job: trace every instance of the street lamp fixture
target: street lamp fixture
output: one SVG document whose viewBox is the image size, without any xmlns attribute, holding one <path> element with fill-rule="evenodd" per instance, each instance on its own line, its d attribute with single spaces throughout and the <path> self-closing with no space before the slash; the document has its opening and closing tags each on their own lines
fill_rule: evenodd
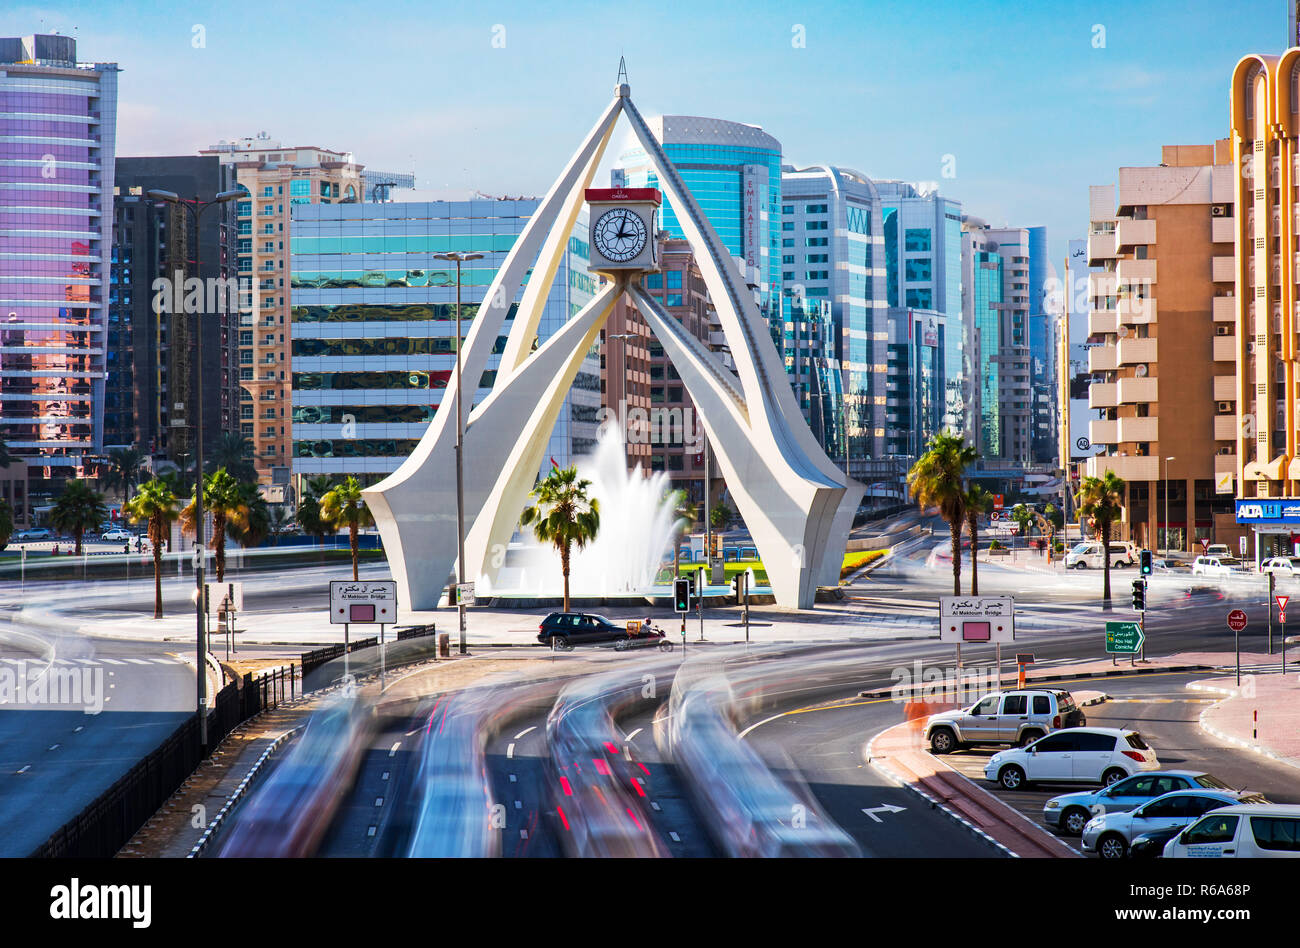
<svg viewBox="0 0 1300 948">
<path fill-rule="evenodd" d="M 461 296 L 463 263 L 484 258 L 484 254 L 455 251 L 432 255 L 436 259 L 454 262 L 456 266 L 456 358 L 455 377 L 456 381 L 455 402 L 456 424 L 456 479 L 457 503 L 458 583 L 464 585 L 465 577 L 463 469 L 463 441 L 464 421 L 462 395 L 461 360 L 462 337 L 461 328 Z M 467 654 L 466 629 L 466 608 L 458 593 L 459 654 Z"/>
<path fill-rule="evenodd" d="M 197 315 L 194 347 L 195 375 L 193 418 L 195 468 L 195 518 L 196 540 L 195 567 L 197 713 L 201 751 L 206 752 L 208 745 L 207 714 L 207 640 L 205 598 L 205 551 L 203 491 L 203 444 L 202 382 L 203 330 L 201 310 Z M 213 206 L 226 203 L 243 195 L 242 189 L 218 192 L 211 201 L 183 200 L 176 192 L 160 189 L 150 189 L 145 192 L 147 197 L 183 208 L 192 219 L 196 236 L 194 255 L 196 277 L 201 275 L 200 257 L 201 249 L 200 223 L 203 212 Z M 182 288 L 175 288 L 173 300 L 182 298 Z"/>
</svg>

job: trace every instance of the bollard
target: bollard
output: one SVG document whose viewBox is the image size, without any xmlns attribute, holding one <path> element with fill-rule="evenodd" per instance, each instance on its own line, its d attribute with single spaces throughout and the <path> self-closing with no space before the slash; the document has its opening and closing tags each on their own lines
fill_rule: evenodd
<svg viewBox="0 0 1300 948">
<path fill-rule="evenodd" d="M 438 653 L 440 657 L 447 658 L 450 654 L 450 633 L 440 633 L 438 636 Z"/>
</svg>

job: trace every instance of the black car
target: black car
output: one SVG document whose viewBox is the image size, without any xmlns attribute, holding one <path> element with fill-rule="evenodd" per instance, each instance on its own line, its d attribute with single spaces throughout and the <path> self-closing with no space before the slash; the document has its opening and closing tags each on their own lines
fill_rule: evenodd
<svg viewBox="0 0 1300 948">
<path fill-rule="evenodd" d="M 625 626 L 616 624 L 602 616 L 594 614 L 556 612 L 547 616 L 539 626 L 538 642 L 552 645 L 556 649 L 567 650 L 577 645 L 619 641 L 628 637 Z"/>
<path fill-rule="evenodd" d="M 1133 858 L 1161 858 L 1167 842 L 1185 830 L 1185 825 L 1162 828 L 1144 833 L 1134 838 L 1130 845 L 1128 855 Z"/>
</svg>

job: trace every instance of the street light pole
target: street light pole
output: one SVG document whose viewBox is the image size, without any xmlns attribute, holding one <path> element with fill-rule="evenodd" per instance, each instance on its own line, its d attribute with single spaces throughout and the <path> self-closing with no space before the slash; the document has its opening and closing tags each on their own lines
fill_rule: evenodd
<svg viewBox="0 0 1300 948">
<path fill-rule="evenodd" d="M 1169 516 L 1168 512 L 1169 502 L 1169 462 L 1175 459 L 1175 457 L 1165 457 L 1165 467 L 1164 504 L 1165 508 L 1164 527 L 1164 550 L 1163 555 L 1167 560 L 1169 545 Z"/>
<path fill-rule="evenodd" d="M 456 435 L 457 544 L 458 584 L 463 586 L 465 582 L 463 438 L 464 428 L 464 417 L 462 395 L 462 359 L 461 307 L 462 263 L 483 258 L 483 254 L 454 251 L 434 255 L 435 259 L 454 261 L 456 265 L 456 362 L 455 367 L 456 389 L 455 395 Z M 467 654 L 466 625 L 466 607 L 458 591 L 456 598 L 458 611 L 459 635 L 459 654 Z"/>
<path fill-rule="evenodd" d="M 194 344 L 195 374 L 195 388 L 193 396 L 193 418 L 195 469 L 195 518 L 196 540 L 195 567 L 196 595 L 196 640 L 197 714 L 200 750 L 206 752 L 208 745 L 207 706 L 207 640 L 204 566 L 205 552 L 203 491 L 203 390 L 202 362 L 203 354 L 203 322 L 206 294 L 200 290 L 200 306 L 196 318 L 196 328 Z M 196 277 L 201 279 L 201 220 L 203 212 L 213 206 L 231 201 L 245 193 L 238 190 L 218 192 L 210 202 L 184 201 L 174 192 L 151 188 L 146 196 L 184 209 L 193 221 L 195 233 L 194 257 Z M 177 300 L 186 298 L 184 286 L 172 288 L 173 311 Z"/>
</svg>

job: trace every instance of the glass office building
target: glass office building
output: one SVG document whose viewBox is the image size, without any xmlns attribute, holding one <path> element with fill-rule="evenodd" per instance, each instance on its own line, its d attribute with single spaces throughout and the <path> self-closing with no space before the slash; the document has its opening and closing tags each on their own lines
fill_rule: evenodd
<svg viewBox="0 0 1300 948">
<path fill-rule="evenodd" d="M 540 203 L 537 199 L 301 205 L 293 207 L 291 256 L 292 332 L 292 425 L 295 475 L 350 474 L 376 479 L 396 469 L 420 440 L 455 369 L 456 270 L 454 264 L 433 258 L 433 254 L 451 251 L 484 253 L 484 258 L 462 266 L 462 333 L 468 334 L 478 305 L 515 240 Z M 544 463 L 565 466 L 594 447 L 600 402 L 599 366 L 594 356 L 584 362 L 551 437 Z M 544 341 L 593 297 L 597 285 L 587 268 L 586 217 L 580 218 L 558 271 L 539 326 L 539 338 Z M 511 323 L 508 319 L 477 389 L 466 379 L 466 391 L 476 404 L 489 393 Z"/>
<path fill-rule="evenodd" d="M 0 39 L 0 295 L 5 320 L 0 326 L 0 435 L 16 455 L 37 458 L 53 480 L 76 476 L 85 461 L 102 450 L 105 371 L 104 338 L 109 281 L 108 249 L 112 244 L 117 65 L 77 63 L 76 39 L 52 34 Z"/>
<path fill-rule="evenodd" d="M 775 263 L 781 255 L 781 143 L 758 127 L 719 119 L 690 116 L 658 116 L 646 122 L 730 253 L 742 262 L 747 278 L 757 286 L 760 305 L 774 331 L 780 328 L 781 275 Z M 658 177 L 638 143 L 621 154 L 615 180 L 631 187 L 659 187 Z M 670 202 L 666 198 L 661 211 L 661 229 L 682 237 L 683 233 Z"/>
<path fill-rule="evenodd" d="M 886 452 L 893 455 L 918 456 L 931 436 L 942 431 L 963 431 L 969 397 L 964 368 L 965 357 L 961 297 L 961 203 L 901 181 L 876 181 L 881 204 L 886 298 L 889 316 L 889 362 L 890 382 L 887 398 Z"/>
<path fill-rule="evenodd" d="M 825 388 L 825 405 L 816 417 L 808 400 L 804 410 L 814 433 L 821 440 L 830 457 L 841 462 L 847 445 L 850 476 L 867 478 L 869 460 L 885 453 L 888 321 L 885 294 L 884 240 L 879 196 L 872 181 L 858 171 L 826 165 L 798 169 L 786 165 L 782 177 L 782 237 L 780 277 L 786 300 L 802 295 L 810 302 L 823 302 L 829 307 L 828 346 L 823 358 L 839 364 L 839 377 Z M 797 324 L 787 312 L 784 335 L 791 336 Z M 790 370 L 800 351 L 785 351 L 787 366 Z M 803 385 L 815 394 L 817 386 Z"/>
</svg>

